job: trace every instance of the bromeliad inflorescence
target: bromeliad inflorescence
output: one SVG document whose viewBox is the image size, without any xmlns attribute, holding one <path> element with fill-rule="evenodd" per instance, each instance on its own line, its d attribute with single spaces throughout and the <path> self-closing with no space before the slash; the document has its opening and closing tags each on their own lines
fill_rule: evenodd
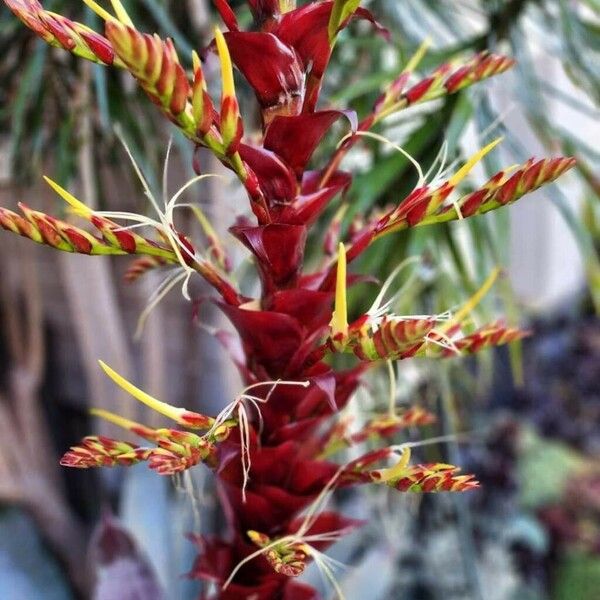
<svg viewBox="0 0 600 600">
<path fill-rule="evenodd" d="M 185 285 L 192 273 L 202 276 L 218 294 L 216 302 L 238 333 L 214 332 L 229 352 L 247 388 L 215 417 L 175 407 L 150 396 L 102 363 L 106 375 L 135 398 L 177 424 L 177 428 L 151 428 L 97 408 L 94 414 L 147 441 L 144 446 L 102 437 L 87 437 L 63 456 L 62 465 L 74 467 L 124 466 L 145 462 L 160 474 L 171 475 L 204 464 L 215 473 L 229 527 L 227 537 L 198 538 L 201 553 L 191 575 L 217 583 L 216 599 L 316 598 L 314 590 L 294 580 L 311 560 L 316 562 L 340 595 L 333 571 L 337 565 L 322 552 L 358 524 L 323 508 L 323 500 L 337 488 L 358 485 L 382 485 L 401 492 L 466 492 L 479 486 L 474 477 L 444 463 L 411 464 L 410 443 L 395 444 L 406 429 L 431 427 L 436 417 L 419 405 L 398 409 L 393 388 L 387 413 L 374 415 L 352 432 L 348 418 L 340 416 L 368 369 L 403 359 L 462 356 L 520 339 L 526 333 L 498 322 L 476 326 L 471 314 L 499 277 L 497 269 L 461 307 L 445 306 L 439 314 L 401 315 L 394 312 L 404 289 L 394 290 L 396 276 L 414 260 L 402 261 L 381 289 L 370 310 L 350 320 L 346 289 L 361 278 L 348 272 L 353 262 L 383 237 L 409 229 L 473 217 L 506 206 L 560 176 L 574 165 L 573 158 L 532 159 L 519 166 L 502 169 L 482 185 L 465 192 L 461 187 L 473 168 L 501 142 L 493 140 L 461 165 L 456 161 L 446 165 L 446 144 L 427 174 L 407 151 L 394 145 L 416 168 L 420 178 L 412 191 L 386 207 L 356 216 L 345 201 L 354 183 L 352 174 L 342 169 L 346 155 L 365 138 L 387 141 L 380 129 L 388 118 L 410 107 L 446 97 L 512 68 L 512 58 L 487 52 L 441 65 L 424 76 L 418 72 L 429 42 L 425 43 L 383 89 L 366 116 L 320 103 L 323 80 L 341 32 L 356 20 L 364 21 L 390 44 L 390 35 L 357 0 L 323 0 L 296 6 L 295 0 L 247 0 L 255 23 L 253 31 L 243 31 L 229 0 L 213 0 L 228 31 L 214 30 L 214 42 L 207 47 L 220 61 L 220 95 L 211 94 L 200 52 L 183 58 L 171 40 L 137 29 L 122 0 L 110 0 L 111 10 L 94 0 L 83 0 L 105 22 L 102 33 L 45 9 L 39 0 L 4 0 L 17 17 L 42 39 L 81 58 L 129 72 L 160 113 L 194 145 L 210 152 L 241 182 L 251 213 L 231 223 L 230 233 L 251 252 L 262 286 L 259 297 L 249 299 L 239 290 L 222 242 L 198 205 L 177 203 L 182 193 L 206 174 L 188 182 L 174 196 L 158 201 L 133 161 L 155 213 L 153 217 L 121 211 L 93 211 L 49 178 L 48 183 L 68 204 L 70 214 L 84 223 L 80 226 L 21 205 L 22 214 L 0 208 L 0 227 L 58 250 L 89 255 L 136 256 L 125 277 L 133 282 L 152 269 L 167 269 L 167 276 L 154 295 L 150 307 L 179 282 Z M 236 93 L 235 67 L 256 94 L 262 132 L 249 137 Z M 330 207 L 334 216 L 326 235 L 320 267 L 310 272 L 303 259 L 310 229 Z M 204 240 L 193 240 L 175 226 L 173 212 L 182 205 L 192 210 L 201 225 Z M 314 154 L 321 141 L 339 120 L 347 131 L 329 158 L 316 162 Z M 337 354 L 349 354 L 352 366 L 339 370 Z M 347 462 L 338 459 L 350 447 L 359 457 Z M 343 227 L 347 213 L 353 213 L 351 226 Z"/>
</svg>

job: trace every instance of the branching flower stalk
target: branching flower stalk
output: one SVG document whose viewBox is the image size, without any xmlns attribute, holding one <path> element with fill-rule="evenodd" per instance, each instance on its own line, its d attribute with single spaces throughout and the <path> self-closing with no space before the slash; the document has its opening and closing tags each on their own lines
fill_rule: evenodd
<svg viewBox="0 0 600 600">
<path fill-rule="evenodd" d="M 201 551 L 190 575 L 216 584 L 215 599 L 316 599 L 316 591 L 295 579 L 313 559 L 339 593 L 332 570 L 335 564 L 323 554 L 327 547 L 361 524 L 323 508 L 323 499 L 340 486 L 384 485 L 401 492 L 464 492 L 479 486 L 473 475 L 461 475 L 454 465 L 411 463 L 410 445 L 397 445 L 398 435 L 405 429 L 430 425 L 436 418 L 418 405 L 398 410 L 394 386 L 388 411 L 367 421 L 355 432 L 341 412 L 361 383 L 365 370 L 420 356 L 433 359 L 466 355 L 517 340 L 527 333 L 498 321 L 475 328 L 470 315 L 498 278 L 498 269 L 462 307 L 436 315 L 398 315 L 393 312 L 398 297 L 406 288 L 394 289 L 398 273 L 413 262 L 400 257 L 398 268 L 375 296 L 372 309 L 350 320 L 346 289 L 361 279 L 350 273 L 352 263 L 381 238 L 407 229 L 474 217 L 508 205 L 560 176 L 574 165 L 574 159 L 561 157 L 536 160 L 502 170 L 468 194 L 460 189 L 475 165 L 501 142 L 495 139 L 460 166 L 448 162 L 446 144 L 427 173 L 403 148 L 397 147 L 415 166 L 420 176 L 414 191 L 387 208 L 357 216 L 342 238 L 342 222 L 348 205 L 340 202 L 326 235 L 321 266 L 310 272 L 303 261 L 309 230 L 352 187 L 352 173 L 342 170 L 343 158 L 365 137 L 386 141 L 376 129 L 386 118 L 412 105 L 442 98 L 510 69 L 512 58 L 485 52 L 416 76 L 427 42 L 384 89 L 371 112 L 359 120 L 353 111 L 327 107 L 319 100 L 323 79 L 340 33 L 354 20 L 365 20 L 391 44 L 388 33 L 357 0 L 322 0 L 297 6 L 293 0 L 247 0 L 255 20 L 253 31 L 242 31 L 228 0 L 213 1 L 229 31 L 215 30 L 212 50 L 221 63 L 221 93 L 219 99 L 211 97 L 199 54 L 188 57 L 193 71 L 187 73 L 171 40 L 137 30 L 122 1 L 84 1 L 104 22 L 103 33 L 46 10 L 38 0 L 4 0 L 17 17 L 40 38 L 81 58 L 129 72 L 159 111 L 195 145 L 209 149 L 237 178 L 246 192 L 252 217 L 239 217 L 228 230 L 252 253 L 262 288 L 258 298 L 245 297 L 228 276 L 230 267 L 222 244 L 204 213 L 195 204 L 188 204 L 200 223 L 205 240 L 193 240 L 175 226 L 173 216 L 180 195 L 197 180 L 190 181 L 160 207 L 134 163 L 157 217 L 151 218 L 121 211 L 94 212 L 53 181 L 46 180 L 84 224 L 80 227 L 21 205 L 22 215 L 0 208 L 0 227 L 61 251 L 92 255 L 135 255 L 126 277 L 133 282 L 152 269 L 172 269 L 152 300 L 157 301 L 173 286 L 198 273 L 219 294 L 215 300 L 239 336 L 216 330 L 215 335 L 230 352 L 247 388 L 214 417 L 176 407 L 148 395 L 102 362 L 106 374 L 131 396 L 175 422 L 175 428 L 153 429 L 98 408 L 93 413 L 146 440 L 144 447 L 104 437 L 87 437 L 64 455 L 62 465 L 81 468 L 146 463 L 159 474 L 173 475 L 203 464 L 215 473 L 229 529 L 219 536 L 196 539 Z M 254 91 L 262 119 L 262 135 L 250 138 L 246 134 L 236 93 L 234 66 Z M 317 164 L 312 155 L 335 122 L 342 120 L 350 129 L 330 158 Z M 355 358 L 350 369 L 339 370 L 334 356 L 346 353 Z M 359 457 L 349 462 L 338 458 L 350 446 Z"/>
</svg>

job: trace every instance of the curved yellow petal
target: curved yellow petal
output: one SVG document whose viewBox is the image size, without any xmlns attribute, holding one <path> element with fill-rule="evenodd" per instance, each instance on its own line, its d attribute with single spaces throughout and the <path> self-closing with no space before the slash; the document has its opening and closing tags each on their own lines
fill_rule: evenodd
<svg viewBox="0 0 600 600">
<path fill-rule="evenodd" d="M 450 320 L 437 329 L 438 332 L 443 333 L 447 331 L 457 324 L 464 320 L 468 315 L 481 301 L 495 283 L 501 271 L 497 266 L 488 277 L 481 287 L 467 301 L 453 316 Z"/>
<path fill-rule="evenodd" d="M 91 215 L 93 211 L 83 203 L 76 198 L 65 189 L 47 176 L 42 176 L 48 185 L 70 205 L 75 213 L 81 216 L 87 216 Z"/>
<path fill-rule="evenodd" d="M 222 87 L 222 92 L 223 98 L 230 97 L 235 97 L 235 89 L 233 73 L 233 68 L 229 51 L 224 37 L 221 31 L 217 28 L 215 28 L 215 40 L 221 65 Z"/>
<path fill-rule="evenodd" d="M 455 187 L 464 179 L 477 163 L 481 161 L 484 157 L 502 141 L 504 137 L 500 137 L 495 140 L 471 156 L 467 161 L 448 181 L 449 185 Z"/>
<path fill-rule="evenodd" d="M 158 436 L 156 431 L 144 425 L 103 409 L 93 408 L 89 411 L 91 415 L 95 416 L 120 427 L 147 439 L 155 440 Z"/>
<path fill-rule="evenodd" d="M 403 448 L 403 450 L 400 458 L 396 465 L 387 469 L 383 469 L 379 472 L 380 476 L 377 480 L 381 482 L 386 482 L 392 479 L 401 477 L 403 472 L 407 467 L 410 461 L 411 455 L 411 451 L 410 447 Z"/>
<path fill-rule="evenodd" d="M 98 361 L 104 372 L 121 388 L 135 398 L 157 412 L 179 423 L 182 416 L 186 411 L 184 409 L 172 406 L 153 397 L 135 386 L 117 373 L 102 361 Z"/>
<path fill-rule="evenodd" d="M 414 54 L 409 60 L 403 70 L 403 72 L 413 72 L 417 67 L 427 52 L 430 47 L 432 43 L 431 37 L 426 37 Z"/>
</svg>

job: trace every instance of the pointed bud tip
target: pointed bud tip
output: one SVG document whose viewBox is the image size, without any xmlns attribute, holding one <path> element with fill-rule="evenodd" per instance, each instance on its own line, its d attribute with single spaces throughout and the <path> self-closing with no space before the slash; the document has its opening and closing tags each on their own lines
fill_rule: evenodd
<svg viewBox="0 0 600 600">
<path fill-rule="evenodd" d="M 235 97 L 235 89 L 233 75 L 233 68 L 228 47 L 224 36 L 218 27 L 215 27 L 214 32 L 216 44 L 222 71 L 222 88 L 223 98 L 230 97 Z"/>
<path fill-rule="evenodd" d="M 332 330 L 332 337 L 340 336 L 346 338 L 348 331 L 347 308 L 347 292 L 346 288 L 347 276 L 347 262 L 345 244 L 341 241 L 338 246 L 338 257 L 336 283 L 335 306 L 330 325 Z"/>
<path fill-rule="evenodd" d="M 480 161 L 499 144 L 503 141 L 504 137 L 501 136 L 496 139 L 472 155 L 462 167 L 448 180 L 448 184 L 452 187 L 456 187 L 469 173 L 473 168 Z"/>
</svg>

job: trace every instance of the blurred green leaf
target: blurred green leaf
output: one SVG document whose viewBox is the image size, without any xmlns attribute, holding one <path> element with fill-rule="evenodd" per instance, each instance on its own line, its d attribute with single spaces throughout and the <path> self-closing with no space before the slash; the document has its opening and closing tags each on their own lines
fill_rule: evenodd
<svg viewBox="0 0 600 600">
<path fill-rule="evenodd" d="M 540 437 L 531 430 L 523 430 L 522 435 L 521 451 L 518 468 L 521 494 L 520 502 L 522 506 L 531 509 L 535 509 L 551 503 L 559 503 L 565 491 L 569 480 L 586 466 L 586 460 L 580 455 L 561 442 L 546 440 Z"/>
<path fill-rule="evenodd" d="M 600 557 L 574 552 L 569 554 L 559 565 L 553 581 L 552 600 L 598 600 L 600 588 Z"/>
</svg>

